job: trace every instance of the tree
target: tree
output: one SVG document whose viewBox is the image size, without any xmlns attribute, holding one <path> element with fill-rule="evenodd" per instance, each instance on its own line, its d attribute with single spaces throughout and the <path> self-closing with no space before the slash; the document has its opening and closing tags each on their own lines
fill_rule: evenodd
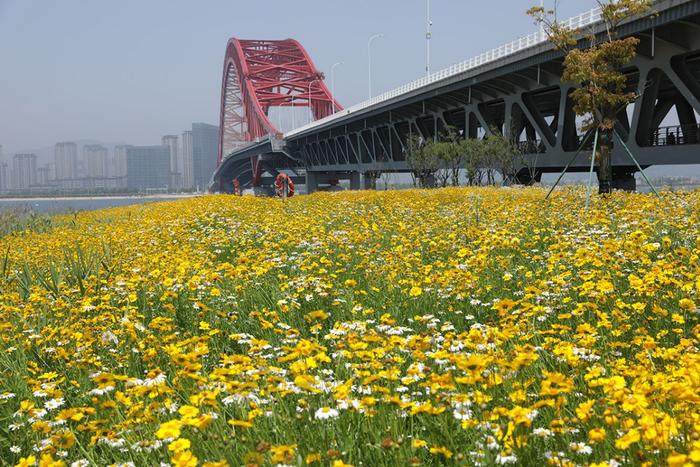
<svg viewBox="0 0 700 467">
<path fill-rule="evenodd" d="M 636 37 L 618 38 L 617 31 L 620 23 L 634 16 L 648 12 L 651 7 L 651 0 L 596 0 L 601 9 L 605 32 L 597 36 L 592 33 L 587 36 L 587 41 L 581 47 L 577 47 L 581 31 L 569 29 L 557 22 L 556 10 L 546 10 L 542 7 L 534 7 L 527 11 L 537 24 L 543 26 L 550 40 L 556 48 L 566 52 L 562 81 L 569 81 L 579 86 L 572 94 L 576 114 L 585 118 L 584 129 L 594 129 L 598 132 L 599 142 L 596 158 L 598 167 L 599 193 L 609 193 L 612 188 L 612 172 L 611 161 L 615 120 L 618 113 L 639 98 L 636 93 L 626 91 L 626 78 L 621 69 L 633 61 L 639 41 Z"/>
<path fill-rule="evenodd" d="M 428 143 L 426 149 L 432 153 L 432 157 L 436 161 L 438 168 L 436 175 L 436 179 L 440 187 L 446 187 L 449 181 L 454 186 L 459 186 L 459 176 L 463 163 L 463 155 L 460 143 L 461 138 L 454 127 L 447 127 L 446 131 L 439 137 L 439 141 Z"/>
<path fill-rule="evenodd" d="M 483 180 L 483 170 L 482 170 L 485 158 L 484 144 L 483 144 L 482 140 L 476 139 L 466 138 L 460 142 L 460 151 L 462 155 L 466 171 L 467 181 L 468 185 L 473 186 L 481 185 Z"/>
<path fill-rule="evenodd" d="M 500 173 L 505 183 L 516 183 L 515 176 L 520 166 L 524 165 L 523 156 L 522 152 L 510 138 L 494 132 L 495 133 L 483 141 L 485 154 L 487 154 L 490 163 L 490 167 Z"/>
<path fill-rule="evenodd" d="M 407 140 L 406 145 L 406 162 L 415 180 L 419 181 L 421 187 L 427 188 L 434 187 L 435 175 L 439 168 L 439 162 L 435 155 L 435 151 L 431 146 L 436 143 L 429 142 L 415 135 L 411 135 Z"/>
<path fill-rule="evenodd" d="M 448 127 L 445 138 L 449 145 L 449 150 L 444 153 L 444 170 L 448 172 L 452 186 L 459 186 L 459 179 L 460 171 L 464 164 L 464 153 L 461 143 L 464 139 L 460 135 L 454 127 Z"/>
</svg>

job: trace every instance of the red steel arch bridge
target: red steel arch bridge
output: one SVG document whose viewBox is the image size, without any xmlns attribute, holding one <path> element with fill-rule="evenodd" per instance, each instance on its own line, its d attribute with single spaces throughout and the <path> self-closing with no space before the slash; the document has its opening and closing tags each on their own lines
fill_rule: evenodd
<svg viewBox="0 0 700 467">
<path fill-rule="evenodd" d="M 570 94 L 575 87 L 561 81 L 563 55 L 551 46 L 541 32 L 537 32 L 346 109 L 335 100 L 305 49 L 295 40 L 230 40 L 226 49 L 221 98 L 219 164 L 210 184 L 211 191 L 232 192 L 234 179 L 242 186 L 267 191 L 279 173 L 285 173 L 312 192 L 321 186 L 348 179 L 352 188 L 370 187 L 382 172 L 408 172 L 404 144 L 411 133 L 433 139 L 449 126 L 456 128 L 463 137 L 478 138 L 497 130 L 519 142 L 527 156 L 514 175 L 524 184 L 540 178 L 542 173 L 561 171 L 587 138 L 579 132 Z M 653 14 L 634 18 L 620 26 L 620 35 L 640 38 L 637 57 L 625 71 L 628 89 L 642 96 L 618 115 L 617 129 L 642 166 L 700 163 L 700 0 L 659 0 L 654 3 Z M 314 121 L 283 133 L 270 119 L 271 108 L 308 107 Z M 619 143 L 613 150 L 614 187 L 634 189 L 636 169 Z M 604 32 L 599 10 L 593 9 L 568 20 L 568 25 L 596 35 Z M 583 150 L 570 166 L 571 171 L 589 171 L 590 155 Z"/>
</svg>

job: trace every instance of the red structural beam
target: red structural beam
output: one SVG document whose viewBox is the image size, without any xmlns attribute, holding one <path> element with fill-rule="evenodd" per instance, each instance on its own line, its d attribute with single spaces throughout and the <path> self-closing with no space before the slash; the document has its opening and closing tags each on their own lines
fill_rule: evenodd
<svg viewBox="0 0 700 467">
<path fill-rule="evenodd" d="M 334 110 L 342 110 L 342 106 L 333 97 L 324 82 L 324 76 L 316 67 L 306 51 L 296 40 L 244 40 L 232 38 L 227 45 L 224 63 L 221 98 L 219 155 L 219 164 L 225 155 L 261 137 L 268 135 L 279 137 L 283 134 L 269 119 L 269 112 L 272 107 L 311 107 L 314 119 L 323 118 L 332 114 Z M 251 161 L 254 173 L 254 180 L 260 178 L 258 161 Z"/>
</svg>

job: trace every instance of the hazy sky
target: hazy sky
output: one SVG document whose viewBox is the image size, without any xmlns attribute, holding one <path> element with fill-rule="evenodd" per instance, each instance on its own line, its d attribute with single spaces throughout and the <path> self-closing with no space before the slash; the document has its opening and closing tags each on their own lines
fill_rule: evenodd
<svg viewBox="0 0 700 467">
<path fill-rule="evenodd" d="M 180 133 L 196 120 L 218 124 L 219 102 L 223 56 L 228 37 L 264 39 L 297 38 L 330 81 L 330 66 L 338 60 L 345 63 L 336 69 L 336 95 L 346 107 L 367 98 L 367 38 L 375 33 L 385 33 L 385 37 L 373 43 L 373 81 L 376 94 L 423 76 L 425 64 L 425 0 L 0 0 L 0 141 L 6 155 L 19 150 L 52 146 L 56 141 L 88 139 L 136 144 L 157 144 L 163 134 Z M 538 0 L 432 0 L 433 34 L 432 47 L 433 69 L 445 67 L 536 30 L 524 11 Z M 590 9 L 594 0 L 560 0 L 564 17 Z"/>
</svg>

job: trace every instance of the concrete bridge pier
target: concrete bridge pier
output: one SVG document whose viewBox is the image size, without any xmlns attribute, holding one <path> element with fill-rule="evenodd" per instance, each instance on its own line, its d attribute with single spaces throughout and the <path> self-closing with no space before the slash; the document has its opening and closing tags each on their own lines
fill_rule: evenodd
<svg viewBox="0 0 700 467">
<path fill-rule="evenodd" d="M 306 189 L 307 195 L 318 191 L 318 175 L 316 172 L 312 172 L 306 171 Z"/>
<path fill-rule="evenodd" d="M 612 188 L 615 190 L 622 190 L 630 192 L 636 191 L 636 181 L 635 177 L 636 169 L 628 167 L 613 167 Z"/>
<path fill-rule="evenodd" d="M 357 190 L 361 189 L 361 174 L 358 172 L 349 172 L 345 171 L 333 172 L 324 171 L 322 172 L 306 171 L 306 190 L 308 195 L 317 191 L 341 191 L 340 180 L 349 180 L 351 190 Z"/>
<path fill-rule="evenodd" d="M 360 190 L 362 188 L 361 185 L 361 176 L 360 172 L 352 172 L 350 176 L 350 189 L 354 191 Z"/>
</svg>

